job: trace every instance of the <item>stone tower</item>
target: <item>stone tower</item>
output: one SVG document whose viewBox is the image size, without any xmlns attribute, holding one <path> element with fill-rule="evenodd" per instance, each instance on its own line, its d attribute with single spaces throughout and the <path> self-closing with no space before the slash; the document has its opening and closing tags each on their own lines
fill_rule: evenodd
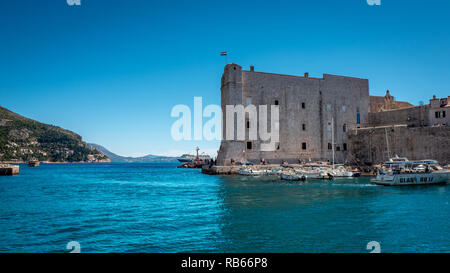
<svg viewBox="0 0 450 273">
<path fill-rule="evenodd" d="M 243 100 L 242 67 L 236 64 L 231 63 L 226 65 L 221 80 L 221 104 L 223 116 L 222 121 L 222 141 L 218 155 L 217 162 L 218 165 L 229 165 L 232 159 L 236 161 L 241 161 L 244 159 L 243 155 L 245 148 L 245 141 L 229 140 L 225 140 L 226 129 L 226 105 L 243 105 Z M 235 131 L 235 140 L 237 135 Z M 235 128 L 237 126 L 235 120 Z"/>
</svg>

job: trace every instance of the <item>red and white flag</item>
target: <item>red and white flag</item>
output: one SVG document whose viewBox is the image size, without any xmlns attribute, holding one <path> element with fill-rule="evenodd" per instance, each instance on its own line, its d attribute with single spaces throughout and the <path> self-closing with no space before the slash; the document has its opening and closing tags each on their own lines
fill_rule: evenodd
<svg viewBox="0 0 450 273">
<path fill-rule="evenodd" d="M 221 56 L 226 56 L 227 54 L 227 52 L 225 51 L 221 52 L 220 53 Z"/>
</svg>

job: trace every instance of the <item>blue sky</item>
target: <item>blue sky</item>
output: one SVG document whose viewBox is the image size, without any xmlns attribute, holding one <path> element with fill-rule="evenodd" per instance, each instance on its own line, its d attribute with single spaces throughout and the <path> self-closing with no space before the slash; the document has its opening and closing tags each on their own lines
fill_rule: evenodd
<svg viewBox="0 0 450 273">
<path fill-rule="evenodd" d="M 81 0 L 81 6 L 68 6 L 65 0 L 0 0 L 0 105 L 25 116 L 72 130 L 83 136 L 84 140 L 100 144 L 121 155 L 172 154 L 193 151 L 196 145 L 204 151 L 218 150 L 219 142 L 193 141 L 173 141 L 170 135 L 170 128 L 175 119 L 170 117 L 171 108 L 177 104 L 193 105 L 193 96 L 202 96 L 204 104 L 220 104 L 220 78 L 226 60 L 218 55 L 220 51 L 229 51 L 229 61 L 240 64 L 246 69 L 253 64 L 257 71 L 299 75 L 307 72 L 319 78 L 323 73 L 369 78 L 371 95 L 384 95 L 387 88 L 398 99 L 417 104 L 421 101 L 427 102 L 433 94 L 442 97 L 450 96 L 450 1 L 444 0 L 381 0 L 381 6 L 369 6 L 365 0 L 264 1 L 242 0 L 217 1 Z"/>
</svg>

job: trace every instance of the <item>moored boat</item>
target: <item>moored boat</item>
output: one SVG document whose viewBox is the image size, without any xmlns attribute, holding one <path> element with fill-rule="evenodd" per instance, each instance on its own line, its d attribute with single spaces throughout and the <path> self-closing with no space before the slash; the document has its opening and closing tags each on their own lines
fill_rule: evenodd
<svg viewBox="0 0 450 273">
<path fill-rule="evenodd" d="M 28 161 L 28 166 L 31 167 L 36 167 L 40 165 L 40 162 L 36 159 L 32 159 Z"/>
<path fill-rule="evenodd" d="M 282 180 L 295 181 L 304 181 L 308 178 L 303 174 L 295 172 L 281 172 L 280 177 Z"/>
<path fill-rule="evenodd" d="M 244 166 L 240 168 L 238 172 L 240 175 L 249 176 L 257 176 L 264 175 L 265 173 L 264 171 L 260 170 L 253 170 L 252 168 L 245 166 Z"/>
<path fill-rule="evenodd" d="M 450 178 L 450 170 L 446 170 L 439 166 L 438 162 L 434 160 L 430 160 L 410 161 L 406 158 L 401 158 L 397 157 L 391 159 L 383 164 L 376 177 L 372 182 L 379 185 L 393 186 L 410 185 L 420 185 L 443 184 L 447 183 Z"/>
</svg>

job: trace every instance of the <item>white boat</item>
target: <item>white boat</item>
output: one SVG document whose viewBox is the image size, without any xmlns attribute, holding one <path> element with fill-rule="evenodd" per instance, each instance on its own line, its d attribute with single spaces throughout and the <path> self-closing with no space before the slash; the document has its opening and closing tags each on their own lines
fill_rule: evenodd
<svg viewBox="0 0 450 273">
<path fill-rule="evenodd" d="M 306 175 L 308 179 L 319 179 L 321 176 L 321 172 L 318 172 L 312 171 L 310 172 L 305 172 L 305 176 Z"/>
<path fill-rule="evenodd" d="M 265 170 L 264 169 L 263 174 L 267 176 L 275 175 L 279 175 L 280 173 L 280 171 L 278 170 Z"/>
<path fill-rule="evenodd" d="M 257 176 L 264 175 L 265 173 L 264 171 L 260 170 L 254 170 L 248 167 L 241 167 L 238 172 L 240 175 L 249 176 Z"/>
<path fill-rule="evenodd" d="M 329 175 L 327 174 L 331 173 L 331 168 L 327 167 L 319 166 L 307 166 L 302 169 L 302 173 L 309 179 L 328 179 L 329 177 Z"/>
<path fill-rule="evenodd" d="M 349 171 L 348 171 L 344 168 L 337 168 L 333 170 L 332 169 L 330 173 L 335 177 L 344 177 L 348 178 L 349 177 L 353 177 L 353 172 Z"/>
<path fill-rule="evenodd" d="M 390 161 L 384 163 L 382 168 L 372 182 L 379 185 L 393 186 L 408 185 L 420 185 L 443 184 L 447 183 L 450 178 L 450 170 L 445 170 L 439 166 L 437 161 L 431 160 L 410 161 L 406 158 L 401 158 L 397 157 L 389 160 Z"/>
<path fill-rule="evenodd" d="M 191 162 L 196 161 L 197 157 L 194 155 L 187 154 L 183 154 L 182 156 L 177 158 L 178 161 L 183 163 L 186 162 Z M 212 158 L 208 155 L 204 153 L 203 153 L 198 156 L 199 157 L 199 161 L 204 162 L 211 160 Z"/>
<path fill-rule="evenodd" d="M 308 178 L 304 175 L 296 172 L 281 172 L 280 177 L 282 180 L 295 181 L 303 181 L 307 179 Z"/>
</svg>

